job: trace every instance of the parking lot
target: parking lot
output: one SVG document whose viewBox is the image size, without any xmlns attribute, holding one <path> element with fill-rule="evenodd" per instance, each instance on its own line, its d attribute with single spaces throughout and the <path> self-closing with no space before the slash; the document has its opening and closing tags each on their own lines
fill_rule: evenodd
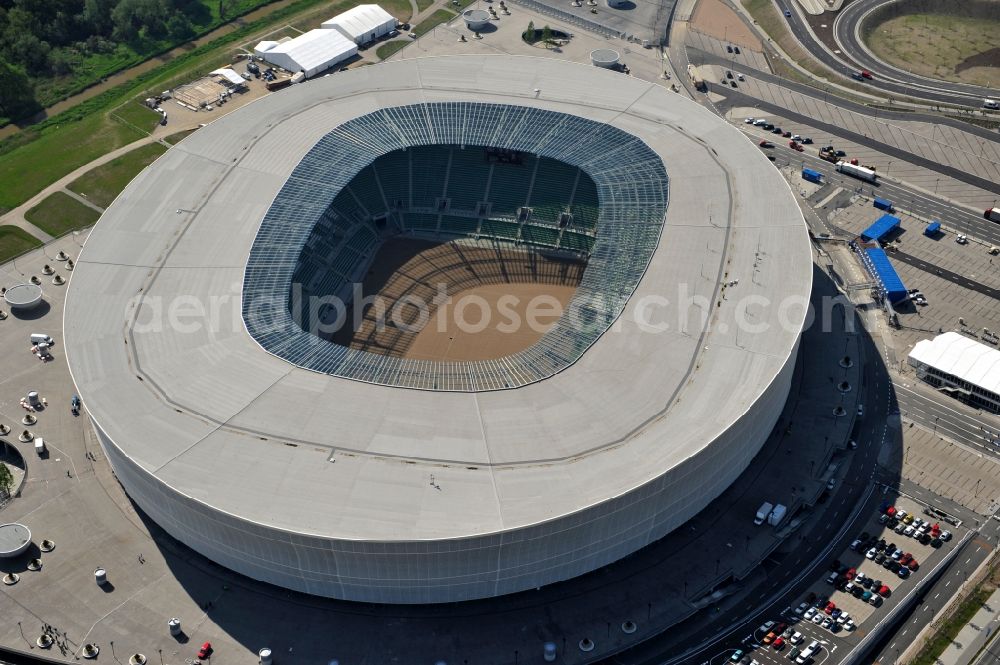
<svg viewBox="0 0 1000 665">
<path fill-rule="evenodd" d="M 766 621 L 756 628 L 740 648 L 738 657 L 734 649 L 728 653 L 733 662 L 743 665 L 785 665 L 789 662 L 821 664 L 845 644 L 865 634 L 913 589 L 922 576 L 942 558 L 943 553 L 965 533 L 960 529 L 924 513 L 924 507 L 903 497 L 894 505 L 888 501 L 861 526 L 849 545 L 817 577 L 804 595 L 780 616 Z M 815 647 L 805 659 L 801 658 L 811 645 Z"/>
</svg>

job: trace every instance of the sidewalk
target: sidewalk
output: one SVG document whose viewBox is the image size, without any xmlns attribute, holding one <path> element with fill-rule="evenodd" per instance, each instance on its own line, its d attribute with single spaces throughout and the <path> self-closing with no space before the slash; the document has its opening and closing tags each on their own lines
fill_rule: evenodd
<svg viewBox="0 0 1000 665">
<path fill-rule="evenodd" d="M 1000 606 L 1000 588 L 990 596 L 985 604 L 961 630 L 953 641 L 938 658 L 938 662 L 942 665 L 969 665 L 1000 625 L 1000 614 L 997 610 Z"/>
</svg>

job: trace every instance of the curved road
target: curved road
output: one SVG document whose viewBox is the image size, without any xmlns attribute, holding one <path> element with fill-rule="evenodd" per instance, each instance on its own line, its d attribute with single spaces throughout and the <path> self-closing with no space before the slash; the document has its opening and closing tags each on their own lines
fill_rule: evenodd
<svg viewBox="0 0 1000 665">
<path fill-rule="evenodd" d="M 984 98 L 997 95 L 997 91 L 975 85 L 939 80 L 914 74 L 889 64 L 877 58 L 861 41 L 859 28 L 867 16 L 880 7 L 901 0 L 856 0 L 843 8 L 838 14 L 834 22 L 834 37 L 841 51 L 850 54 L 851 59 L 880 78 L 904 84 L 910 87 L 919 87 L 921 91 L 929 90 L 968 99 L 972 105 L 979 106 Z"/>
<path fill-rule="evenodd" d="M 865 49 L 854 47 L 854 21 L 873 7 L 894 0 L 855 0 L 839 12 L 834 24 L 834 33 L 839 41 L 843 41 L 842 34 L 849 33 L 853 41 L 844 43 L 839 56 L 819 42 L 808 26 L 796 2 L 783 0 L 777 3 L 778 10 L 784 13 L 786 1 L 792 15 L 787 18 L 788 26 L 794 37 L 817 60 L 833 71 L 845 77 L 849 77 L 864 68 L 872 72 L 876 78 L 865 83 L 885 94 L 920 99 L 928 102 L 980 107 L 984 97 L 988 96 L 986 89 L 935 81 L 897 70 L 897 75 L 891 76 L 887 73 L 885 65 L 865 58 Z M 965 88 L 977 89 L 976 95 L 969 92 Z"/>
</svg>

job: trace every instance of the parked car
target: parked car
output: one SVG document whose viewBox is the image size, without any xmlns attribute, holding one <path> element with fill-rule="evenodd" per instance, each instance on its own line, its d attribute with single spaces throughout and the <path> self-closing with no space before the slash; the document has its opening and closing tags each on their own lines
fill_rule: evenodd
<svg viewBox="0 0 1000 665">
<path fill-rule="evenodd" d="M 785 644 L 785 639 L 782 637 L 778 637 L 772 644 L 773 649 L 779 651 L 784 648 Z"/>
<path fill-rule="evenodd" d="M 735 55 L 736 54 L 740 54 L 741 52 L 739 46 L 735 46 L 735 44 L 733 47 Z"/>
<path fill-rule="evenodd" d="M 801 615 L 805 613 L 809 607 L 808 603 L 802 602 L 794 611 L 795 614 Z"/>
<path fill-rule="evenodd" d="M 789 639 L 791 643 L 796 645 L 801 643 L 804 639 L 802 632 L 795 631 Z"/>
<path fill-rule="evenodd" d="M 891 590 L 888 586 L 883 584 L 878 589 L 878 593 L 880 596 L 887 597 L 891 594 Z"/>
<path fill-rule="evenodd" d="M 899 567 L 897 574 L 900 578 L 905 579 L 909 576 L 910 570 L 906 567 Z"/>
<path fill-rule="evenodd" d="M 877 595 L 873 595 L 869 602 L 872 606 L 876 607 L 880 607 L 883 603 L 883 596 Z"/>
<path fill-rule="evenodd" d="M 733 79 L 734 77 L 732 71 L 728 70 L 726 70 L 725 75 L 727 79 Z"/>
<path fill-rule="evenodd" d="M 817 613 L 817 609 L 814 607 L 809 607 L 803 614 L 803 618 L 807 620 L 811 620 Z"/>
<path fill-rule="evenodd" d="M 919 564 L 917 560 L 916 559 L 912 559 L 907 565 L 907 566 L 911 571 L 916 572 L 919 568 Z"/>
<path fill-rule="evenodd" d="M 877 554 L 878 554 L 877 549 L 873 547 L 868 550 L 867 551 L 865 555 L 867 559 L 872 560 L 874 560 Z"/>
<path fill-rule="evenodd" d="M 802 139 L 802 143 L 808 145 L 809 145 L 813 144 L 813 140 L 809 137 L 806 137 Z M 856 442 L 855 445 L 851 447 L 856 449 Z M 850 443 L 854 443 L 853 441 Z"/>
<path fill-rule="evenodd" d="M 200 660 L 204 660 L 210 657 L 214 650 L 210 642 L 205 641 L 198 652 L 197 657 Z"/>
<path fill-rule="evenodd" d="M 952 536 L 952 534 L 948 531 L 942 531 L 939 537 L 941 541 L 947 542 L 951 540 Z"/>
<path fill-rule="evenodd" d="M 729 53 L 733 53 L 733 48 L 731 45 L 727 45 L 727 52 Z"/>
<path fill-rule="evenodd" d="M 730 662 L 738 663 L 741 659 L 745 653 L 740 649 L 735 649 L 734 653 L 731 655 Z"/>
<path fill-rule="evenodd" d="M 773 630 L 766 634 L 762 640 L 762 643 L 766 645 L 770 644 L 774 641 L 777 636 Z"/>
</svg>

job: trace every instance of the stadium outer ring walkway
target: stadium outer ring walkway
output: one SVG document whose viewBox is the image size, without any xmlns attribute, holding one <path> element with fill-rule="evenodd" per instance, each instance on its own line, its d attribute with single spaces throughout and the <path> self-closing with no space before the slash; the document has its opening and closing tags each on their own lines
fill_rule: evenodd
<svg viewBox="0 0 1000 665">
<path fill-rule="evenodd" d="M 78 261 L 65 306 L 64 335 L 70 368 L 107 457 L 129 496 L 168 533 L 210 559 L 249 577 L 315 595 L 382 603 L 432 603 L 489 597 L 550 584 L 596 569 L 664 536 L 703 508 L 742 472 L 763 444 L 786 400 L 813 276 L 804 220 L 786 183 L 757 149 L 735 129 L 682 95 L 618 73 L 552 59 L 499 56 L 463 56 L 408 60 L 351 70 L 269 95 L 203 128 L 166 153 L 123 191 L 94 228 Z M 244 268 L 262 217 L 300 159 L 334 126 L 380 108 L 435 101 L 472 101 L 535 107 L 606 122 L 639 138 L 662 159 L 669 180 L 669 202 L 658 246 L 620 318 L 575 363 L 548 379 L 510 390 L 459 393 L 403 389 L 338 378 L 293 366 L 260 348 L 245 330 L 240 309 Z"/>
</svg>

